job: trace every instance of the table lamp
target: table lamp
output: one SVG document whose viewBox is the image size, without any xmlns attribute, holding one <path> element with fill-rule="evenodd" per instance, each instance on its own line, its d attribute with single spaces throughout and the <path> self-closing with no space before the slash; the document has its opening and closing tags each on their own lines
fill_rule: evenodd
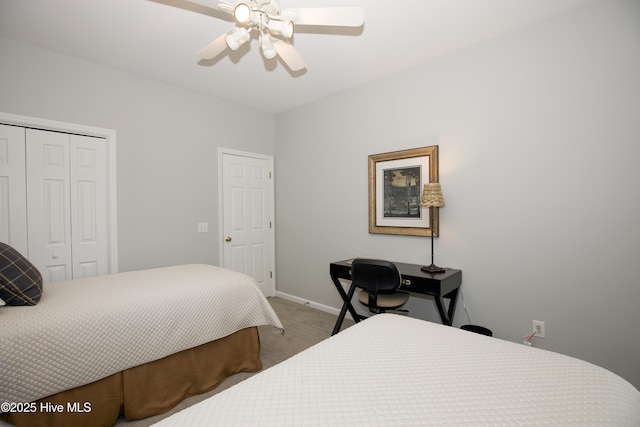
<svg viewBox="0 0 640 427">
<path fill-rule="evenodd" d="M 421 207 L 429 207 L 431 236 L 431 265 L 422 267 L 421 270 L 430 273 L 441 273 L 446 272 L 444 268 L 439 267 L 434 264 L 434 209 L 437 208 L 444 207 L 445 204 L 440 184 L 438 183 L 426 183 L 423 188 L 423 192 L 421 200 Z"/>
</svg>

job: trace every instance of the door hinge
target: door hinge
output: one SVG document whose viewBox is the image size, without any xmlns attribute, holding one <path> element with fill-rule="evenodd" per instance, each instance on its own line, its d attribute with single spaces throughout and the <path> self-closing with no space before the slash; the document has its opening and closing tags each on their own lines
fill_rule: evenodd
<svg viewBox="0 0 640 427">
<path fill-rule="evenodd" d="M 270 271 L 270 278 L 273 278 L 273 273 L 274 272 Z"/>
<path fill-rule="evenodd" d="M 270 230 L 272 227 L 272 223 L 270 220 L 269 225 Z"/>
<path fill-rule="evenodd" d="M 269 179 L 273 178 L 272 177 L 272 173 L 273 172 L 269 171 Z"/>
</svg>

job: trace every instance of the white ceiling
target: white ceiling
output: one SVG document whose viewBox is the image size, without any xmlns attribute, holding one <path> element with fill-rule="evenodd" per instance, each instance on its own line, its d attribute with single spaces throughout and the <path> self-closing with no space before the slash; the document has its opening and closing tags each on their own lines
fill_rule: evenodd
<svg viewBox="0 0 640 427">
<path fill-rule="evenodd" d="M 197 91 L 273 113 L 278 113 L 412 66 L 504 33 L 538 22 L 596 0 L 399 0 L 389 1 L 365 0 L 279 0 L 282 8 L 307 7 L 358 6 L 365 10 L 365 23 L 363 28 L 330 32 L 296 32 L 292 43 L 308 64 L 305 72 L 294 74 L 279 60 L 263 60 L 256 39 L 234 53 L 219 56 L 215 61 L 203 62 L 195 55 L 198 51 L 234 25 L 229 15 L 210 11 L 183 0 L 0 0 L 0 36 L 76 57 L 117 69 Z"/>
</svg>

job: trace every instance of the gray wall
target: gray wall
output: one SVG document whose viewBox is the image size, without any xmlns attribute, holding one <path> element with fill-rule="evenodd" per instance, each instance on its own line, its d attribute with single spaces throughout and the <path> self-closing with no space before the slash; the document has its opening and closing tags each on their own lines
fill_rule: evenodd
<svg viewBox="0 0 640 427">
<path fill-rule="evenodd" d="M 436 242 L 436 264 L 463 269 L 463 300 L 458 306 L 455 325 L 469 322 L 464 304 L 472 322 L 491 328 L 497 337 L 520 343 L 532 329 L 532 319 L 545 321 L 547 338 L 534 340 L 536 346 L 582 358 L 610 369 L 640 387 L 640 341 L 635 338 L 640 321 L 640 289 L 637 268 L 640 261 L 640 229 L 637 218 L 640 207 L 640 1 L 603 1 L 528 29 L 502 37 L 276 116 L 277 257 L 278 291 L 336 308 L 341 301 L 329 278 L 329 262 L 357 256 L 372 256 L 422 264 L 429 263 L 430 250 L 428 238 L 368 234 L 367 155 L 436 144 L 440 145 L 440 175 L 447 206 L 440 210 L 441 236 Z M 411 316 L 438 319 L 433 300 L 413 298 L 410 304 Z"/>
<path fill-rule="evenodd" d="M 272 115 L 248 109 L 213 98 L 148 80 L 0 38 L 0 111 L 9 113 L 117 130 L 118 242 L 120 271 L 196 262 L 218 264 L 217 149 L 221 147 L 274 155 L 274 119 Z M 196 234 L 196 222 L 209 222 L 209 234 Z M 247 128 L 246 121 L 255 124 Z"/>
</svg>

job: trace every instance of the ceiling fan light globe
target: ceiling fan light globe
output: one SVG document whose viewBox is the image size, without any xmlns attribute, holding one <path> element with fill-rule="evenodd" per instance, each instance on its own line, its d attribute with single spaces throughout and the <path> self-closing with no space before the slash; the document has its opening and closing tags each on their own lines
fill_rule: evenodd
<svg viewBox="0 0 640 427">
<path fill-rule="evenodd" d="M 245 28 L 239 28 L 237 27 L 230 31 L 227 35 L 225 39 L 228 46 L 231 50 L 235 51 L 244 43 L 250 39 L 249 31 Z"/>
<path fill-rule="evenodd" d="M 293 36 L 294 30 L 294 23 L 291 21 L 286 21 L 286 31 L 285 35 L 287 38 L 291 38 Z"/>
<path fill-rule="evenodd" d="M 252 13 L 251 8 L 248 3 L 244 2 L 240 2 L 235 5 L 234 11 L 234 17 L 237 22 L 243 24 L 248 22 L 251 18 Z"/>
<path fill-rule="evenodd" d="M 260 35 L 260 41 L 261 49 L 263 56 L 267 59 L 273 59 L 277 53 L 274 46 L 270 36 L 266 31 Z"/>
<path fill-rule="evenodd" d="M 268 22 L 268 30 L 273 34 L 284 37 L 289 38 L 293 36 L 294 29 L 294 25 L 292 21 L 282 21 L 273 19 Z"/>
</svg>

